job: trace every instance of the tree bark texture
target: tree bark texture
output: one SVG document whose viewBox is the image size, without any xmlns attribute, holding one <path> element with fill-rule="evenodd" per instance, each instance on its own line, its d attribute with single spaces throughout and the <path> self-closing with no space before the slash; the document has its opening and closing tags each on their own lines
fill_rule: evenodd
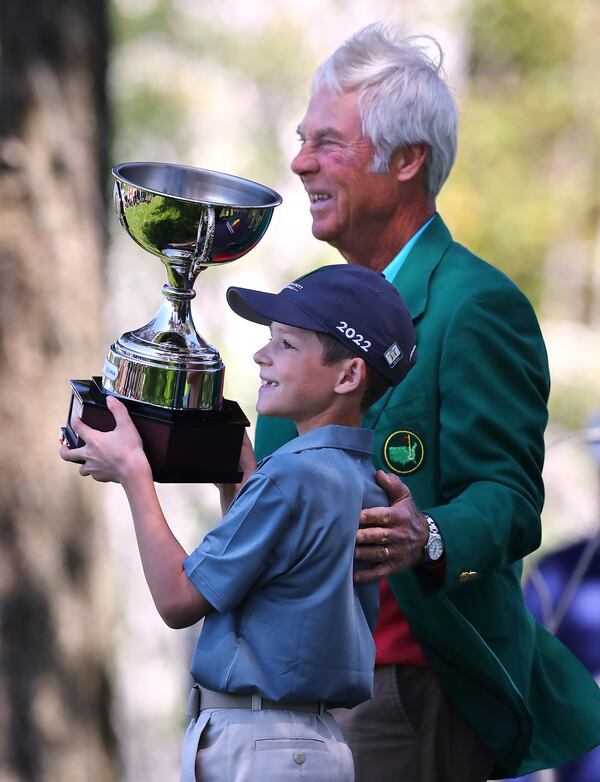
<svg viewBox="0 0 600 782">
<path fill-rule="evenodd" d="M 107 32 L 105 0 L 0 0 L 0 513 L 0 782 L 112 782 L 117 779 L 116 746 L 110 723 L 110 679 L 108 671 L 107 593 L 96 490 L 57 455 L 59 427 L 65 423 L 70 395 L 68 379 L 98 374 L 105 347 L 102 343 L 101 308 L 104 277 L 106 150 L 107 133 L 105 87 Z"/>
</svg>

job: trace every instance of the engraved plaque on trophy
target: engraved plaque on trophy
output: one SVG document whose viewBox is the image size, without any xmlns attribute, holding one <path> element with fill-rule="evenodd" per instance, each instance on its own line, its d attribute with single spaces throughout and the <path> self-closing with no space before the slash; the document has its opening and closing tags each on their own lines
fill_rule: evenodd
<svg viewBox="0 0 600 782">
<path fill-rule="evenodd" d="M 156 482 L 239 482 L 239 457 L 244 429 L 249 423 L 236 401 L 223 399 L 224 366 L 218 351 L 196 331 L 189 304 L 195 295 L 194 284 L 200 270 L 233 262 L 251 250 L 261 239 L 281 198 L 275 191 L 254 182 L 226 174 L 174 164 L 135 162 L 115 166 L 114 202 L 122 226 L 140 247 L 161 259 L 166 268 L 167 283 L 163 286 L 163 303 L 154 319 L 140 328 L 122 335 L 107 351 L 101 377 L 71 381 L 72 395 L 67 425 L 62 429 L 64 438 L 73 449 L 83 444 L 69 424 L 76 415 L 91 427 L 105 432 L 114 428 L 114 420 L 105 403 L 108 393 L 123 400 L 140 433 Z"/>
</svg>

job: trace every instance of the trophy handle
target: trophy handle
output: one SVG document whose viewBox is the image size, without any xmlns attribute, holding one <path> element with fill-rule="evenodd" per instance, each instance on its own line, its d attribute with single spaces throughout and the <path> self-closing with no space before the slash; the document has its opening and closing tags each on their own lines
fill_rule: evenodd
<svg viewBox="0 0 600 782">
<path fill-rule="evenodd" d="M 194 279 L 206 263 L 210 259 L 215 231 L 215 211 L 213 206 L 206 204 L 199 222 L 195 251 L 192 260 L 192 265 L 190 277 Z M 199 255 L 199 247 L 201 238 L 204 233 L 204 240 L 201 253 Z"/>
</svg>

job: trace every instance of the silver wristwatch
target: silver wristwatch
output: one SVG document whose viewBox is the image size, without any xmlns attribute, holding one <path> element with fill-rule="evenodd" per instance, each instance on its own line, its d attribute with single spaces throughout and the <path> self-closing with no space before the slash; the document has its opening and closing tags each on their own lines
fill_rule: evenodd
<svg viewBox="0 0 600 782">
<path fill-rule="evenodd" d="M 429 516 L 424 514 L 429 527 L 429 536 L 424 549 L 424 564 L 438 562 L 444 553 L 444 543 L 438 528 L 433 519 Z"/>
</svg>

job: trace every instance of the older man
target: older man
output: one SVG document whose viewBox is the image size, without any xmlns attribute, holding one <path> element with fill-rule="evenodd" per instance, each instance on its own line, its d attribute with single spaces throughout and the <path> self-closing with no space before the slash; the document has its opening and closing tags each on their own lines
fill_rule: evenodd
<svg viewBox="0 0 600 782">
<path fill-rule="evenodd" d="M 387 394 L 367 412 L 363 424 L 375 430 L 374 460 L 392 507 L 372 510 L 361 519 L 356 558 L 374 561 L 366 578 L 382 578 L 373 700 L 338 717 L 354 753 L 358 782 L 481 782 L 494 774 L 513 775 L 564 762 L 600 743 L 600 694 L 592 678 L 557 642 L 534 623 L 524 606 L 520 587 L 521 559 L 539 545 L 541 532 L 543 442 L 549 381 L 544 343 L 530 303 L 506 276 L 455 242 L 436 210 L 435 199 L 454 162 L 458 111 L 439 68 L 414 39 L 398 40 L 378 26 L 369 26 L 352 37 L 317 70 L 308 109 L 299 126 L 301 148 L 291 165 L 309 195 L 313 235 L 335 247 L 347 261 L 381 271 L 396 285 L 408 304 L 418 334 L 419 362 L 405 383 Z M 262 418 L 257 427 L 257 456 L 264 456 L 295 434 L 288 421 Z"/>
</svg>

